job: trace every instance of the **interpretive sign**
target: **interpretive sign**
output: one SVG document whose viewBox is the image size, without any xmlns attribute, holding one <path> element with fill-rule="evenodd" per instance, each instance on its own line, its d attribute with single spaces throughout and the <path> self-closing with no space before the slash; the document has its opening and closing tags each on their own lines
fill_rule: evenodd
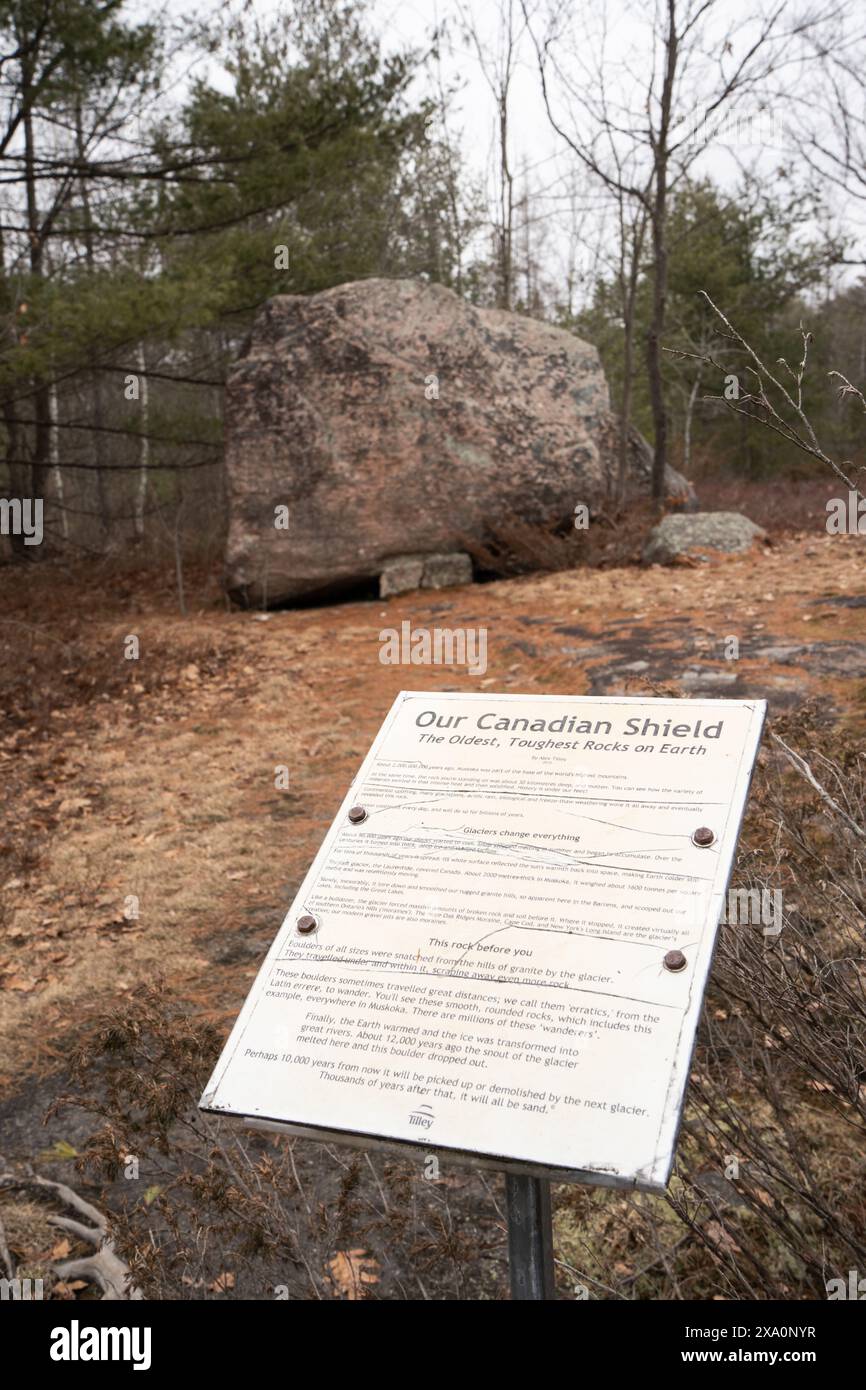
<svg viewBox="0 0 866 1390">
<path fill-rule="evenodd" d="M 404 692 L 398 696 L 343 803 L 259 973 L 202 1098 L 203 1109 L 241 1116 L 257 1126 L 369 1144 L 387 1142 L 456 1153 L 507 1170 L 603 1184 L 660 1189 L 669 1175 L 696 1027 L 765 711 L 762 701 L 552 697 Z"/>
</svg>

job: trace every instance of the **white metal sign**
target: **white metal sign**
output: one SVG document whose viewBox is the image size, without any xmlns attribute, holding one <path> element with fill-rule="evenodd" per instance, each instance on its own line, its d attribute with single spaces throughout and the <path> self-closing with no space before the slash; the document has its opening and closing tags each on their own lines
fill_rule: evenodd
<svg viewBox="0 0 866 1390">
<path fill-rule="evenodd" d="M 765 702 L 400 693 L 338 812 L 262 967 L 201 1100 L 202 1108 L 243 1117 L 260 1126 L 366 1143 L 388 1141 L 471 1155 L 474 1162 L 597 1183 L 659 1189 L 669 1176 L 696 1026 L 765 712 Z"/>
</svg>

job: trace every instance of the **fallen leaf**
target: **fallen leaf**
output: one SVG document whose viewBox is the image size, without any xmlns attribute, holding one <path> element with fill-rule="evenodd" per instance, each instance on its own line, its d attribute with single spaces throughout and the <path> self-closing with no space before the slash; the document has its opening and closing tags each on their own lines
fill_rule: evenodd
<svg viewBox="0 0 866 1390">
<path fill-rule="evenodd" d="M 328 1264 L 330 1275 L 339 1292 L 351 1301 L 363 1299 L 366 1295 L 366 1286 L 379 1283 L 379 1275 L 371 1271 L 379 1266 L 362 1248 L 345 1252 L 339 1252 Z"/>
<path fill-rule="evenodd" d="M 234 1288 L 235 1284 L 235 1275 L 230 1272 L 223 1272 L 208 1286 L 210 1292 L 219 1293 L 225 1292 Z"/>
<path fill-rule="evenodd" d="M 77 1157 L 77 1150 L 66 1141 L 58 1140 L 51 1148 L 43 1151 L 39 1156 L 44 1160 L 70 1160 Z"/>
<path fill-rule="evenodd" d="M 709 1221 L 705 1228 L 706 1235 L 721 1252 L 732 1254 L 740 1253 L 740 1248 L 723 1226 L 718 1221 Z"/>
</svg>

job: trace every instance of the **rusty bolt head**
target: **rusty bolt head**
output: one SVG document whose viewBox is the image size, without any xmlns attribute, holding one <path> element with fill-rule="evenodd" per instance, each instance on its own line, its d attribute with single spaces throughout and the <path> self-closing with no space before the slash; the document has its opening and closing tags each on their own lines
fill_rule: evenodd
<svg viewBox="0 0 866 1390">
<path fill-rule="evenodd" d="M 367 817 L 367 813 L 364 807 L 360 806 L 353 806 L 348 813 L 348 819 L 353 824 L 358 824 L 364 821 Z"/>
<path fill-rule="evenodd" d="M 305 914 L 297 919 L 296 926 L 297 932 L 302 935 L 306 935 L 311 934 L 317 930 L 319 924 L 317 918 L 310 914 Z"/>
<path fill-rule="evenodd" d="M 671 950 L 665 954 L 663 963 L 666 969 L 674 973 L 679 972 L 685 969 L 687 963 L 685 955 L 679 950 Z"/>
<path fill-rule="evenodd" d="M 699 847 L 710 847 L 715 841 L 715 835 L 712 829 L 708 827 L 700 827 L 694 831 L 691 838 L 694 844 Z"/>
</svg>

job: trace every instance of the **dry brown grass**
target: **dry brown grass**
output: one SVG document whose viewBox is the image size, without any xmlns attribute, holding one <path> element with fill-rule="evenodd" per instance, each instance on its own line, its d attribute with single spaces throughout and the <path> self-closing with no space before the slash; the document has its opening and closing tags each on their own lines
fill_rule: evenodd
<svg viewBox="0 0 866 1390">
<path fill-rule="evenodd" d="M 829 498 L 841 496 L 841 485 L 830 476 L 758 480 L 726 476 L 713 466 L 704 477 L 697 469 L 694 479 L 701 510 L 742 512 L 775 538 L 797 534 L 826 535 L 827 505 Z"/>
</svg>

